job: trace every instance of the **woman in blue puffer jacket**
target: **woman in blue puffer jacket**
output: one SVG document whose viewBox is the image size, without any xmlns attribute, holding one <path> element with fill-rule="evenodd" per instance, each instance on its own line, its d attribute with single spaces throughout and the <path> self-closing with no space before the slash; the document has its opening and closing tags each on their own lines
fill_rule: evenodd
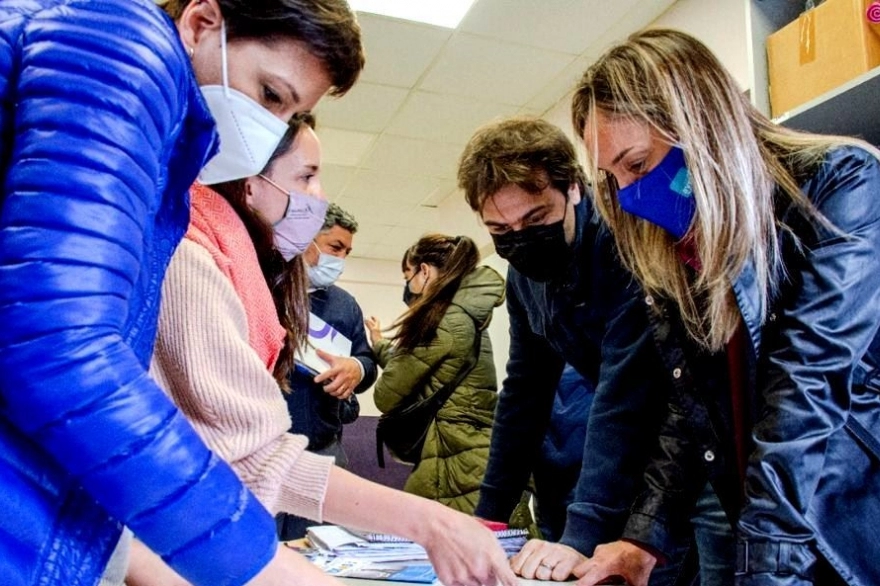
<svg viewBox="0 0 880 586">
<path fill-rule="evenodd" d="M 248 175 L 260 169 L 278 141 L 272 130 L 295 112 L 309 110 L 328 89 L 341 95 L 353 84 L 363 64 L 359 28 L 343 0 L 291 0 L 251 4 L 240 0 L 202 0 L 172 4 L 177 27 L 149 0 L 5 0 L 0 7 L 0 170 L 3 183 L 0 231 L 0 486 L 5 506 L 0 521 L 0 582 L 6 586 L 44 585 L 89 586 L 97 582 L 125 524 L 193 584 L 242 584 L 259 573 L 255 584 L 276 583 L 302 559 L 278 553 L 273 520 L 227 466 L 206 449 L 185 420 L 147 374 L 154 338 L 161 281 L 169 258 L 188 225 L 188 189 L 202 165 L 218 151 L 211 113 L 218 120 L 222 147 L 205 172 Z M 221 80 L 221 31 L 229 37 L 228 79 Z M 308 568 L 296 576 L 308 580 Z"/>
</svg>

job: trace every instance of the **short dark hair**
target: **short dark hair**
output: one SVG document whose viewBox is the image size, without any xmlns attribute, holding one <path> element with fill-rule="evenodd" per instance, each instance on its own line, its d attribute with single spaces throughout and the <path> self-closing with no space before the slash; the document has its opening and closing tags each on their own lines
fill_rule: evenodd
<svg viewBox="0 0 880 586">
<path fill-rule="evenodd" d="M 330 95 L 341 96 L 350 90 L 357 80 L 365 64 L 365 56 L 361 38 L 361 30 L 354 13 L 345 0 L 217 0 L 226 24 L 227 38 L 270 40 L 274 38 L 288 38 L 303 42 L 309 52 L 320 60 L 327 68 L 332 84 Z M 177 20 L 192 0 L 168 0 L 163 7 L 172 19 Z"/>
<path fill-rule="evenodd" d="M 507 185 L 515 185 L 530 193 L 537 194 L 550 185 L 566 195 L 572 184 L 577 184 L 583 193 L 586 183 L 585 173 L 578 160 L 574 146 L 561 129 L 542 119 L 531 117 L 515 117 L 484 125 L 472 136 L 460 158 L 458 172 L 458 185 L 465 193 L 465 199 L 474 211 L 481 212 L 486 200 Z"/>
</svg>

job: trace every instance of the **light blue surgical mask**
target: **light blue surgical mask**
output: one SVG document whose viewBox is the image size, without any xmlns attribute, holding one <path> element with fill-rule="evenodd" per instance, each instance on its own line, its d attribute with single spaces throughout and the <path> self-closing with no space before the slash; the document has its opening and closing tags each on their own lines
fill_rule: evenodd
<svg viewBox="0 0 880 586">
<path fill-rule="evenodd" d="M 313 240 L 312 244 L 317 249 L 319 254 L 317 262 L 314 266 L 307 266 L 307 272 L 309 280 L 312 287 L 319 289 L 327 288 L 334 284 L 342 274 L 345 264 L 345 259 L 321 252 Z"/>
<path fill-rule="evenodd" d="M 632 214 L 649 221 L 663 228 L 678 239 L 683 238 L 690 228 L 696 211 L 696 206 L 689 174 L 682 149 L 674 145 L 659 164 L 642 177 L 625 187 L 618 189 L 617 198 L 622 209 Z"/>
</svg>

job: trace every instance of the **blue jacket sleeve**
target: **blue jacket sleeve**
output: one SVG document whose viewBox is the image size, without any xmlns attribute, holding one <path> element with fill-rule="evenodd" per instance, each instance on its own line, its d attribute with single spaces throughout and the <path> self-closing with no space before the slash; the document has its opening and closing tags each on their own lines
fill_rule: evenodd
<svg viewBox="0 0 880 586">
<path fill-rule="evenodd" d="M 111 514 L 131 527 L 137 535 L 188 579 L 199 584 L 241 584 L 258 572 L 275 552 L 273 520 L 227 466 L 209 452 L 180 413 L 146 374 L 147 357 L 136 355 L 128 341 L 134 333 L 126 331 L 135 284 L 151 269 L 160 280 L 162 271 L 142 264 L 167 177 L 166 170 L 186 104 L 185 94 L 190 82 L 185 56 L 167 20 L 148 2 L 64 2 L 34 15 L 8 49 L 2 101 L 16 104 L 14 110 L 5 106 L 1 126 L 13 140 L 3 145 L 4 183 L 0 238 L 0 394 L 4 418 L 62 465 Z"/>
<path fill-rule="evenodd" d="M 805 517 L 823 473 L 829 437 L 844 427 L 850 412 L 851 388 L 854 369 L 876 335 L 880 316 L 880 206 L 876 205 L 880 187 L 880 161 L 863 149 L 847 148 L 832 151 L 819 172 L 802 187 L 818 211 L 835 227 L 833 231 L 816 220 L 811 221 L 815 235 L 801 238 L 802 250 L 785 255 L 787 282 L 780 295 L 785 301 L 773 308 L 776 318 L 771 329 L 777 333 L 766 335 L 761 355 L 766 357 L 766 370 L 759 374 L 759 399 L 762 403 L 761 418 L 754 423 L 753 433 L 756 447 L 749 461 L 746 483 L 746 500 L 738 527 L 739 538 L 751 542 L 784 540 L 802 546 L 813 538 L 812 524 Z M 740 583 L 764 584 L 756 575 Z"/>
<path fill-rule="evenodd" d="M 644 475 L 649 456 L 656 444 L 669 389 L 663 373 L 663 366 L 651 335 L 644 297 L 631 275 L 619 262 L 610 235 L 605 228 L 600 228 L 590 255 L 594 282 L 601 279 L 601 293 L 594 301 L 604 308 L 605 324 L 601 342 L 601 365 L 588 421 L 581 471 L 573 503 L 568 507 L 565 530 L 560 542 L 591 556 L 596 546 L 621 538 L 631 506 L 644 486 Z"/>
<path fill-rule="evenodd" d="M 492 431 L 488 466 L 481 486 L 479 501 L 475 511 L 477 516 L 492 520 L 507 522 L 526 488 L 536 462 L 539 457 L 549 421 L 557 385 L 564 366 L 564 360 L 543 337 L 532 331 L 527 312 L 520 298 L 522 293 L 518 276 L 508 273 L 506 301 L 509 316 L 510 345 L 506 376 L 499 394 Z"/>
</svg>

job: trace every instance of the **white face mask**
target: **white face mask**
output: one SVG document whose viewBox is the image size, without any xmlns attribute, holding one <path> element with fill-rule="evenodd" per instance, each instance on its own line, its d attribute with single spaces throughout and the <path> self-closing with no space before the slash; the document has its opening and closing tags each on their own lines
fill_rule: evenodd
<svg viewBox="0 0 880 586">
<path fill-rule="evenodd" d="M 334 284 L 342 274 L 345 264 L 345 259 L 321 252 L 313 241 L 312 243 L 319 252 L 318 260 L 316 265 L 307 267 L 308 276 L 311 286 L 319 289 L 328 287 Z"/>
<path fill-rule="evenodd" d="M 225 21 L 221 30 L 221 50 L 223 85 L 207 85 L 200 88 L 215 121 L 220 138 L 219 152 L 204 166 L 198 178 L 199 182 L 208 185 L 254 176 L 262 171 L 287 130 L 289 126 L 245 94 L 229 87 L 228 76 Z"/>
</svg>

